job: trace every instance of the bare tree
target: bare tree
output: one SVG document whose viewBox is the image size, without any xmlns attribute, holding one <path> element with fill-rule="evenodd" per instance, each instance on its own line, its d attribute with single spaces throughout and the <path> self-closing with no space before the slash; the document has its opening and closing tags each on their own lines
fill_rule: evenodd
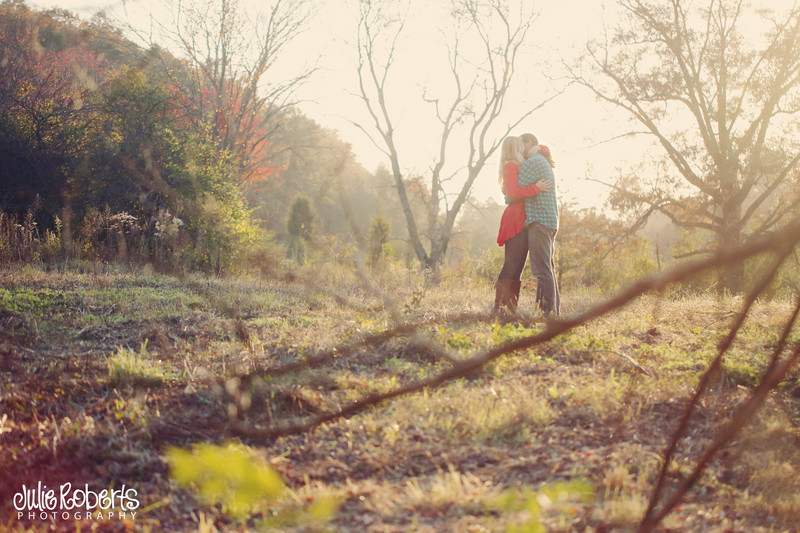
<svg viewBox="0 0 800 533">
<path fill-rule="evenodd" d="M 153 24 L 158 30 L 146 37 L 152 45 L 153 35 L 168 38 L 179 50 L 189 69 L 177 69 L 171 64 L 165 70 L 184 97 L 187 117 L 194 122 L 207 124 L 219 147 L 232 155 L 240 181 L 245 182 L 259 178 L 269 167 L 269 140 L 274 132 L 278 112 L 288 106 L 295 89 L 312 75 L 313 67 L 306 67 L 287 76 L 270 76 L 271 69 L 306 26 L 312 13 L 309 0 L 271 0 L 258 5 L 258 11 L 247 10 L 236 0 L 166 0 L 165 7 L 174 17 L 169 26 L 155 20 Z"/>
<path fill-rule="evenodd" d="M 448 64 L 453 90 L 449 98 L 422 97 L 430 104 L 438 124 L 438 153 L 434 156 L 422 187 L 419 180 L 410 180 L 402 164 L 396 136 L 397 127 L 393 112 L 398 111 L 390 93 L 390 75 L 401 51 L 398 43 L 408 18 L 388 16 L 384 4 L 362 0 L 360 4 L 358 40 L 358 66 L 359 96 L 363 100 L 372 122 L 369 126 L 358 125 L 387 156 L 408 229 L 411 246 L 423 267 L 435 270 L 445 257 L 459 211 L 469 198 L 475 180 L 499 146 L 504 136 L 550 99 L 516 114 L 508 125 L 498 127 L 510 88 L 515 78 L 519 55 L 536 15 L 529 5 L 520 4 L 515 12 L 502 0 L 454 0 L 450 7 L 455 29 L 448 43 Z M 425 221 L 415 217 L 410 200 L 411 184 L 422 194 L 426 208 Z M 455 172 L 448 158 L 455 143 L 468 147 Z"/>
<path fill-rule="evenodd" d="M 800 199 L 795 185 L 800 151 L 793 140 L 800 104 L 800 8 L 797 3 L 781 12 L 757 9 L 742 0 L 705 0 L 701 2 L 640 0 L 616 0 L 623 13 L 614 29 L 606 32 L 605 40 L 589 42 L 581 63 L 567 67 L 573 80 L 591 90 L 597 97 L 624 110 L 652 136 L 666 160 L 664 166 L 649 165 L 645 179 L 641 174 L 627 176 L 616 184 L 611 199 L 624 208 L 639 208 L 640 222 L 656 211 L 667 215 L 677 227 L 707 230 L 714 240 L 702 253 L 731 247 L 781 225 L 787 215 L 796 212 Z M 731 263 L 722 274 L 720 288 L 739 292 L 743 285 L 744 265 Z"/>
</svg>

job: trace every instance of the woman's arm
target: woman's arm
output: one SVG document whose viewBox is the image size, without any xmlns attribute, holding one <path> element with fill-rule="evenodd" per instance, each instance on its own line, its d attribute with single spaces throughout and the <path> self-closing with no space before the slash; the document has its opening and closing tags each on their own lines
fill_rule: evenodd
<svg viewBox="0 0 800 533">
<path fill-rule="evenodd" d="M 504 167 L 503 178 L 506 196 L 512 200 L 517 200 L 528 197 L 534 196 L 549 189 L 550 184 L 549 180 L 543 180 L 537 184 L 525 186 L 519 186 L 518 182 L 519 166 L 512 162 L 508 162 Z"/>
</svg>

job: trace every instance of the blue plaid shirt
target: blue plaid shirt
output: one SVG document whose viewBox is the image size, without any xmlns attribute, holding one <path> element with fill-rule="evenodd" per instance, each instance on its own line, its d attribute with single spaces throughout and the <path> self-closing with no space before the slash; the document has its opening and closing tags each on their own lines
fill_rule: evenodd
<svg viewBox="0 0 800 533">
<path fill-rule="evenodd" d="M 559 227 L 559 217 L 557 201 L 557 191 L 554 173 L 552 167 L 545 157 L 538 153 L 525 161 L 520 168 L 518 182 L 520 186 L 526 186 L 544 179 L 551 179 L 552 185 L 550 189 L 535 196 L 525 198 L 526 226 L 534 222 L 537 222 L 556 231 Z"/>
</svg>

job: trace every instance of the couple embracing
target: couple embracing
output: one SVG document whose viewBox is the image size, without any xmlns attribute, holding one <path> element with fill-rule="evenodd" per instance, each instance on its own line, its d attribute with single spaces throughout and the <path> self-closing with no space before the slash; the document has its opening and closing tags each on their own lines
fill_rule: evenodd
<svg viewBox="0 0 800 533">
<path fill-rule="evenodd" d="M 519 297 L 522 273 L 529 255 L 532 274 L 537 280 L 536 304 L 545 317 L 560 313 L 560 294 L 555 274 L 554 255 L 554 242 L 559 222 L 555 177 L 553 170 L 555 164 L 549 149 L 539 143 L 534 134 L 526 133 L 519 137 L 509 136 L 502 143 L 499 176 L 499 183 L 505 195 L 507 206 L 502 216 L 497 244 L 505 247 L 504 263 L 495 285 L 496 291 L 494 309 L 494 315 L 510 316 L 515 313 Z"/>
</svg>

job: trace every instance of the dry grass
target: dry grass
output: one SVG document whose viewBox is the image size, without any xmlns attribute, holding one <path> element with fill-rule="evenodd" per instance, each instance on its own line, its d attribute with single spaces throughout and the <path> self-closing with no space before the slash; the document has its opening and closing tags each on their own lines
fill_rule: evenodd
<svg viewBox="0 0 800 533">
<path fill-rule="evenodd" d="M 236 374 L 273 368 L 391 327 L 395 317 L 430 323 L 420 333 L 423 341 L 438 343 L 462 358 L 489 345 L 536 332 L 543 326 L 535 315 L 525 313 L 532 295 L 523 293 L 520 325 L 452 321 L 457 314 L 489 311 L 493 290 L 487 281 L 447 276 L 439 286 L 426 285 L 419 272 L 395 272 L 376 280 L 387 296 L 378 297 L 366 281 L 334 266 L 291 284 L 252 279 L 220 280 L 114 272 L 43 271 L 32 267 L 0 271 L 0 359 L 0 467 L 11 474 L 0 482 L 0 501 L 7 502 L 22 482 L 85 483 L 98 487 L 126 483 L 141 490 L 143 511 L 130 526 L 137 530 L 240 530 L 256 524 L 262 516 L 238 526 L 213 506 L 199 504 L 191 490 L 178 489 L 169 478 L 163 450 L 167 447 L 228 440 L 230 415 L 253 424 L 278 423 L 335 409 L 370 392 L 387 390 L 445 369 L 450 363 L 403 337 L 363 347 L 313 370 L 236 381 Z M 481 373 L 434 390 L 403 397 L 304 434 L 269 441 L 243 440 L 272 462 L 300 502 L 331 494 L 340 500 L 340 510 L 329 527 L 337 531 L 499 531 L 540 522 L 549 532 L 630 530 L 642 516 L 661 453 L 676 419 L 738 305 L 738 299 L 667 294 L 642 298 L 625 308 L 559 337 L 548 344 L 503 357 Z M 797 480 L 800 404 L 793 381 L 778 390 L 753 426 L 719 456 L 683 505 L 669 517 L 671 528 L 690 531 L 791 531 L 799 505 Z M 757 305 L 671 467 L 671 484 L 685 471 L 721 423 L 757 381 L 790 303 L 766 300 Z M 584 482 L 592 487 L 592 499 L 548 497 L 546 488 Z M 7 503 L 0 506 L 0 523 L 43 530 L 47 525 L 19 523 Z M 578 311 L 593 301 L 588 292 L 572 297 L 566 290 L 564 311 Z M 511 487 L 527 488 L 512 495 Z"/>
</svg>

